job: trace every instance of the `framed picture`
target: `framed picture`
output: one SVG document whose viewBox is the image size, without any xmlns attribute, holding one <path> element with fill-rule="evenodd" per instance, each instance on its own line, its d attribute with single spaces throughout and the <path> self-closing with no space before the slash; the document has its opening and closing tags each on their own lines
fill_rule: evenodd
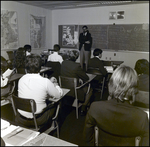
<svg viewBox="0 0 150 147">
<path fill-rule="evenodd" d="M 124 11 L 118 11 L 117 14 L 117 19 L 124 19 Z"/>
<path fill-rule="evenodd" d="M 116 19 L 116 12 L 110 12 L 109 15 L 109 19 Z"/>
<path fill-rule="evenodd" d="M 77 48 L 78 46 L 78 36 L 79 38 L 78 31 L 78 25 L 62 25 L 60 26 L 59 27 L 59 43 L 62 49 L 63 48 Z"/>
</svg>

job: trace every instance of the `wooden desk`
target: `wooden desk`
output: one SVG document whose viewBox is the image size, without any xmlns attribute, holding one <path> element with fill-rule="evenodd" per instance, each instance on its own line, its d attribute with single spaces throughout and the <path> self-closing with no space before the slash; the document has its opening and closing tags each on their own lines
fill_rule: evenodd
<svg viewBox="0 0 150 147">
<path fill-rule="evenodd" d="M 44 133 L 43 133 L 39 135 L 30 141 L 24 144 L 23 146 L 78 146 L 78 145 L 68 142 L 58 138 L 54 137 L 50 135 L 48 135 Z"/>
<path fill-rule="evenodd" d="M 70 90 L 71 89 L 61 88 L 63 91 L 63 96 L 62 94 L 61 98 L 49 98 L 50 101 L 57 102 L 61 100 Z"/>
<path fill-rule="evenodd" d="M 88 75 L 89 79 L 89 80 L 84 83 L 80 86 L 77 88 L 80 88 L 89 83 L 97 76 L 93 74 L 85 73 Z"/>
<path fill-rule="evenodd" d="M 46 67 L 42 66 L 40 72 L 41 73 L 45 72 L 52 69 L 51 67 Z"/>
<path fill-rule="evenodd" d="M 9 95 L 10 97 L 13 92 L 14 92 L 15 86 L 16 85 L 15 82 L 21 78 L 24 74 L 18 74 L 16 73 L 10 77 L 9 82 L 11 83 L 12 81 L 13 85 L 11 91 Z M 11 103 L 9 98 L 7 99 L 1 100 L 1 106 L 3 106 L 7 104 Z"/>
<path fill-rule="evenodd" d="M 53 68 L 49 67 L 46 67 L 42 66 L 40 71 L 40 75 L 41 73 L 44 78 L 44 73 L 47 71 L 51 70 Z"/>
<path fill-rule="evenodd" d="M 10 77 L 9 81 L 12 82 L 17 80 L 21 78 L 24 74 L 18 74 L 16 73 Z"/>
</svg>

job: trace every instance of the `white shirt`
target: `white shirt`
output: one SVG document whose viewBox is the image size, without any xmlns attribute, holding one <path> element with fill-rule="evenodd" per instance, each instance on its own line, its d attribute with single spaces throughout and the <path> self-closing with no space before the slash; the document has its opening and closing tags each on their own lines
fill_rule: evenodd
<svg viewBox="0 0 150 147">
<path fill-rule="evenodd" d="M 59 55 L 58 52 L 54 52 L 54 53 L 48 56 L 48 60 L 47 61 L 60 62 L 60 64 L 61 64 L 63 60 L 62 56 Z"/>
<path fill-rule="evenodd" d="M 61 88 L 58 86 L 55 87 L 53 83 L 48 79 L 43 77 L 39 74 L 27 74 L 20 78 L 20 79 L 18 83 L 18 96 L 22 98 L 33 99 L 35 100 L 37 108 L 36 114 L 37 114 L 41 113 L 43 109 L 47 106 L 45 101 L 47 98 L 47 96 L 51 96 L 53 97 L 60 98 L 62 94 L 63 93 Z M 28 118 L 33 118 L 31 113 L 20 110 L 18 110 L 20 114 Z M 59 87 L 58 89 L 56 88 Z"/>
<path fill-rule="evenodd" d="M 8 82 L 8 78 L 3 79 L 2 75 L 1 77 L 1 87 L 2 87 L 6 86 Z"/>
</svg>

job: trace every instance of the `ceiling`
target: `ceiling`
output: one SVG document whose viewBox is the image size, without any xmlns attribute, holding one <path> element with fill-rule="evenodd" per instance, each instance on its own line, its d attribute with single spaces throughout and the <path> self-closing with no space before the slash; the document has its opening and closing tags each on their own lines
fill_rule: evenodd
<svg viewBox="0 0 150 147">
<path fill-rule="evenodd" d="M 61 9 L 78 8 L 89 7 L 104 6 L 121 5 L 128 4 L 143 3 L 148 2 L 149 4 L 149 1 L 140 1 L 133 0 L 129 1 L 15 1 L 19 3 L 23 3 L 25 4 L 39 7 L 51 10 Z"/>
</svg>

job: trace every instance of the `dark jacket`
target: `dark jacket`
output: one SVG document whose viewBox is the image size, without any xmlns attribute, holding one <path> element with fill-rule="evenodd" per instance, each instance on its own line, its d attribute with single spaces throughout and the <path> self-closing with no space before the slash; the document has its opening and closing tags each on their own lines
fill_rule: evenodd
<svg viewBox="0 0 150 147">
<path fill-rule="evenodd" d="M 106 76 L 107 74 L 107 70 L 105 69 L 102 61 L 96 57 L 94 57 L 90 59 L 89 62 L 88 67 L 100 68 L 99 69 L 99 70 L 103 76 Z"/>
<path fill-rule="evenodd" d="M 138 89 L 142 91 L 149 91 L 149 75 L 145 74 L 143 74 L 139 76 L 139 84 Z"/>
<path fill-rule="evenodd" d="M 84 83 L 85 82 L 90 79 L 89 78 L 86 74 L 86 73 L 80 66 L 80 64 L 73 61 L 68 60 L 64 60 L 62 63 L 61 68 L 61 74 L 62 76 L 73 77 L 78 79 L 82 79 Z"/>
<path fill-rule="evenodd" d="M 90 77 L 88 77 L 83 69 L 81 69 L 80 64 L 73 61 L 68 60 L 64 60 L 62 63 L 61 68 L 61 76 L 71 77 L 79 79 L 82 79 L 84 83 L 85 82 L 90 79 L 88 78 Z M 84 87 L 77 90 L 78 99 L 83 102 L 84 102 L 85 98 L 85 92 L 87 88 L 86 87 L 85 85 Z M 71 89 L 69 93 L 67 95 L 75 97 L 74 96 L 74 89 Z M 79 85 L 79 81 L 78 79 L 78 83 Z"/>
<path fill-rule="evenodd" d="M 123 102 L 117 102 L 117 100 L 116 99 L 112 99 L 107 101 L 93 102 L 87 114 L 86 118 L 84 131 L 85 139 L 87 145 L 92 145 L 94 144 L 93 140 L 94 130 L 94 126 L 96 126 L 97 125 L 100 130 L 101 136 L 99 137 L 101 141 L 99 141 L 102 146 L 104 145 L 109 146 L 116 146 L 125 144 L 129 146 L 134 145 L 135 147 L 135 136 L 139 136 L 139 134 L 142 138 L 141 143 L 142 146 L 147 145 L 145 146 L 149 146 L 149 122 L 147 114 L 142 110 L 131 105 L 127 102 L 121 103 Z M 105 144 L 102 143 L 106 142 L 105 143 Z"/>
<path fill-rule="evenodd" d="M 80 51 L 84 43 L 84 47 L 85 51 L 90 51 L 92 46 L 92 38 L 90 33 L 88 31 L 85 37 L 82 32 L 81 34 L 80 32 L 79 41 L 79 49 Z M 85 43 L 85 41 L 90 41 L 90 44 Z"/>
</svg>

